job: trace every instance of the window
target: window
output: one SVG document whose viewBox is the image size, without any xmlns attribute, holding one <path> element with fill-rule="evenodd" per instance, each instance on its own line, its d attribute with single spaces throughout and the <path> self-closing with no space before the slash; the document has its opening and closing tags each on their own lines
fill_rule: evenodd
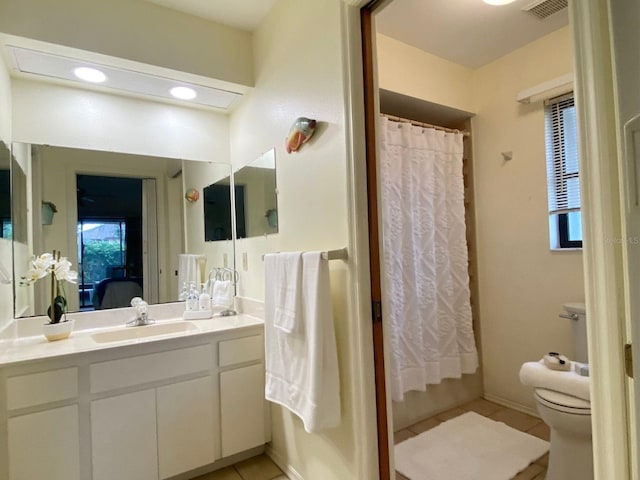
<svg viewBox="0 0 640 480">
<path fill-rule="evenodd" d="M 550 236 L 552 248 L 582 248 L 582 236 L 580 202 L 580 186 L 578 160 L 577 123 L 573 93 L 548 100 L 545 107 L 548 195 L 550 222 Z"/>
<path fill-rule="evenodd" d="M 97 283 L 106 278 L 124 276 L 126 260 L 126 222 L 118 220 L 89 220 L 85 219 L 79 221 L 77 227 L 78 252 L 79 260 L 79 278 L 78 282 L 81 308 L 92 305 L 91 293 Z"/>
</svg>

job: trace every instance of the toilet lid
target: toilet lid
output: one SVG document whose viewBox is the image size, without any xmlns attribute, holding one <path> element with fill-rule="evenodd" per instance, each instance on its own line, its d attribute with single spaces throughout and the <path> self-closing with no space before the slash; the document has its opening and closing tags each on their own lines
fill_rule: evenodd
<svg viewBox="0 0 640 480">
<path fill-rule="evenodd" d="M 571 411 L 571 413 L 584 414 L 590 414 L 590 402 L 585 400 L 558 392 L 545 389 L 539 388 L 535 390 L 537 398 L 550 408 L 563 411 Z"/>
</svg>

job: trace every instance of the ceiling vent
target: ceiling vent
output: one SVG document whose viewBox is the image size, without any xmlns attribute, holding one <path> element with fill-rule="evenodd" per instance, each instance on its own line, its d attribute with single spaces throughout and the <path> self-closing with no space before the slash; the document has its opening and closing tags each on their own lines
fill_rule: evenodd
<svg viewBox="0 0 640 480">
<path fill-rule="evenodd" d="M 545 19 L 550 16 L 563 10 L 568 7 L 568 0 L 537 0 L 526 6 L 522 10 L 531 14 L 541 20 Z"/>
</svg>

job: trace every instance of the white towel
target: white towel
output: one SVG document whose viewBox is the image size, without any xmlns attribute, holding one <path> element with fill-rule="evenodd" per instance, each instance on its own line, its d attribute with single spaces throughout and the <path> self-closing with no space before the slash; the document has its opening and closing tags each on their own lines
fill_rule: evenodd
<svg viewBox="0 0 640 480">
<path fill-rule="evenodd" d="M 302 252 L 265 254 L 265 277 L 269 283 L 272 283 L 275 291 L 275 297 L 274 326 L 288 333 L 300 334 L 303 328 L 301 303 L 302 287 Z"/>
<path fill-rule="evenodd" d="M 266 398 L 287 408 L 302 419 L 306 432 L 313 433 L 338 426 L 341 420 L 339 377 L 329 278 L 328 260 L 322 258 L 321 252 L 311 252 L 302 254 L 301 308 L 301 317 L 302 327 L 299 334 L 291 335 L 274 326 L 278 286 L 265 276 L 265 355 L 266 379 L 265 394 Z"/>
<path fill-rule="evenodd" d="M 543 388 L 555 391 L 590 401 L 590 395 L 589 386 L 590 382 L 589 377 L 582 376 L 574 372 L 574 362 L 571 362 L 571 369 L 568 371 L 562 371 L 552 370 L 546 367 L 541 359 L 539 362 L 528 362 L 523 364 L 520 371 L 520 379 L 521 383 L 538 388 Z"/>
<path fill-rule="evenodd" d="M 233 308 L 233 303 L 234 293 L 233 282 L 226 280 L 218 280 L 214 282 L 212 290 L 212 304 L 215 306 L 220 306 L 228 308 Z"/>
<path fill-rule="evenodd" d="M 178 275 L 178 296 L 182 292 L 183 284 L 186 283 L 188 288 L 190 282 L 195 282 L 197 286 L 199 280 L 198 275 L 198 267 L 197 260 L 202 256 L 191 254 L 179 254 Z"/>
</svg>

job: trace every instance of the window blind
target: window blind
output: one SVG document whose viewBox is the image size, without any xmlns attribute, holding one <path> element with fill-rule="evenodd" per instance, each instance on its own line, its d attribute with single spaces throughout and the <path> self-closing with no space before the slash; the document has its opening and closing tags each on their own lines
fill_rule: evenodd
<svg viewBox="0 0 640 480">
<path fill-rule="evenodd" d="M 545 129 L 547 157 L 548 200 L 550 214 L 557 214 L 580 210 L 580 188 L 578 158 L 577 121 L 573 93 L 547 100 L 545 107 Z"/>
</svg>

